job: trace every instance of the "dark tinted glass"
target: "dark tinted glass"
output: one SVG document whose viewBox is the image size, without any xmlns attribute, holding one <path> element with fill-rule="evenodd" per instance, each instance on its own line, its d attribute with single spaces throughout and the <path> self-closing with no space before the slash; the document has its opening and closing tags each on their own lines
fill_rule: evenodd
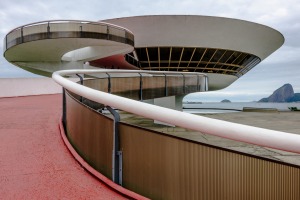
<svg viewBox="0 0 300 200">
<path fill-rule="evenodd" d="M 182 49 L 183 48 L 173 47 L 172 50 L 171 60 L 174 61 L 179 61 L 181 55 Z"/>
<path fill-rule="evenodd" d="M 156 47 L 150 47 L 152 48 L 147 48 L 148 50 L 149 60 L 152 61 L 157 61 L 158 59 L 158 48 Z"/>
<path fill-rule="evenodd" d="M 163 61 L 168 61 L 169 60 L 170 52 L 170 47 L 160 47 L 160 60 Z"/>
</svg>

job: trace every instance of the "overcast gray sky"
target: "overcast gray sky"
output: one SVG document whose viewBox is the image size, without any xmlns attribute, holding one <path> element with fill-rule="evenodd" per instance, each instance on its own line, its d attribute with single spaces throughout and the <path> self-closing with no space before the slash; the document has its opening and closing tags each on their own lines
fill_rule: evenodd
<svg viewBox="0 0 300 200">
<path fill-rule="evenodd" d="M 3 46 L 3 39 L 10 30 L 16 27 L 29 23 L 46 20 L 57 19 L 72 19 L 98 21 L 104 19 L 140 15 L 169 14 L 202 15 L 217 16 L 241 19 L 263 24 L 276 29 L 284 35 L 285 39 L 284 45 L 278 50 L 250 71 L 227 88 L 221 91 L 204 94 L 197 94 L 189 95 L 186 99 L 188 100 L 196 98 L 201 101 L 220 101 L 225 98 L 235 101 L 249 101 L 258 100 L 269 95 L 276 89 L 286 83 L 290 83 L 293 85 L 295 92 L 300 92 L 300 68 L 299 64 L 300 58 L 300 0 L 294 0 L 216 0 L 212 1 L 206 0 L 154 0 L 150 1 L 146 0 L 92 0 L 86 1 L 74 0 L 70 1 L 54 0 L 43 1 L 39 0 L 0 0 L 0 46 Z M 20 69 L 10 64 L 0 55 L 0 78 L 13 77 L 35 77 L 35 75 Z M 1 53 L 3 56 L 3 51 L 1 47 Z"/>
</svg>

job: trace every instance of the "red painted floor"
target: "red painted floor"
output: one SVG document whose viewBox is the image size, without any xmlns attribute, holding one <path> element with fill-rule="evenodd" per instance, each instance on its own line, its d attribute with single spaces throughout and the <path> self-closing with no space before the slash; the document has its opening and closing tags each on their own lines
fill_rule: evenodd
<svg viewBox="0 0 300 200">
<path fill-rule="evenodd" d="M 64 144 L 61 138 L 58 125 L 62 110 L 61 105 L 61 95 L 49 95 L 9 98 L 0 98 L 0 199 L 126 199 L 113 191 L 88 173 L 76 162 Z"/>
</svg>

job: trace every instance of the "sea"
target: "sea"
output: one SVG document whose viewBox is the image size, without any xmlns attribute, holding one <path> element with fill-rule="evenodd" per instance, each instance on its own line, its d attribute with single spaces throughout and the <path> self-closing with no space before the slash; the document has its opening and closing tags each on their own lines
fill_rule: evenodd
<svg viewBox="0 0 300 200">
<path fill-rule="evenodd" d="M 221 113 L 225 113 L 240 112 L 244 110 L 242 109 L 246 107 L 249 108 L 272 109 L 276 109 L 281 112 L 290 111 L 289 107 L 296 107 L 300 110 L 300 102 L 290 103 L 273 103 L 251 102 L 228 102 L 224 103 L 220 102 L 183 102 L 183 111 L 189 113 L 201 113 L 206 114 Z"/>
</svg>

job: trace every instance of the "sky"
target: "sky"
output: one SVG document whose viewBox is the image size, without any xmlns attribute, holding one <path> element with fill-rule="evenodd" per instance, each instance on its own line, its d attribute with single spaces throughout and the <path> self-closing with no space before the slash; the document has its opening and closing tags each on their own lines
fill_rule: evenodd
<svg viewBox="0 0 300 200">
<path fill-rule="evenodd" d="M 264 60 L 245 75 L 240 78 L 227 88 L 216 92 L 197 93 L 186 96 L 185 100 L 190 101 L 195 100 L 205 102 L 220 101 L 224 99 L 228 99 L 235 102 L 254 101 L 269 96 L 272 92 L 286 83 L 292 84 L 295 92 L 300 92 L 300 67 L 299 63 L 300 59 L 300 0 L 294 0 L 216 0 L 212 1 L 208 0 L 151 0 L 133 0 L 129 1 L 121 0 L 93 0 L 85 1 L 75 0 L 69 1 L 53 0 L 49 1 L 41 0 L 2 0 L 0 3 L 0 46 L 3 46 L 3 40 L 6 34 L 12 29 L 25 24 L 44 20 L 65 19 L 86 20 L 95 21 L 112 18 L 142 15 L 178 14 L 179 15 L 203 15 L 224 17 L 241 19 L 269 26 L 281 32 L 285 38 L 285 42 L 283 46 Z M 39 77 L 36 75 L 32 74 L 10 64 L 0 55 L 0 78 Z M 3 50 L 1 47 L 1 55 L 3 55 Z"/>
</svg>

